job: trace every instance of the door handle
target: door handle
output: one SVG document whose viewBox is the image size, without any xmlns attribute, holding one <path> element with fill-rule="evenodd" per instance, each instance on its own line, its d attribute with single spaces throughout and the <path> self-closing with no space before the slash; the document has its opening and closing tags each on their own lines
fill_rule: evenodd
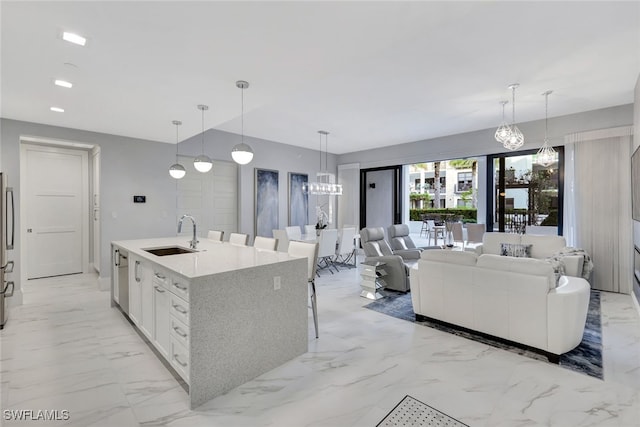
<svg viewBox="0 0 640 427">
<path fill-rule="evenodd" d="M 8 233 L 5 237 L 5 241 L 6 249 L 10 250 L 14 249 L 15 237 L 15 216 L 14 193 L 12 187 L 6 187 L 6 200 L 7 202 L 5 206 L 5 220 L 7 223 L 7 227 L 8 229 L 9 213 L 9 209 L 8 202 L 10 193 L 11 207 L 11 241 L 9 244 L 9 238 Z"/>
<path fill-rule="evenodd" d="M 120 253 L 118 249 L 117 248 L 114 252 L 114 257 L 115 261 L 114 265 L 117 267 L 120 266 Z"/>
<path fill-rule="evenodd" d="M 164 293 L 166 291 L 157 286 L 154 286 L 155 290 L 160 293 Z"/>
</svg>

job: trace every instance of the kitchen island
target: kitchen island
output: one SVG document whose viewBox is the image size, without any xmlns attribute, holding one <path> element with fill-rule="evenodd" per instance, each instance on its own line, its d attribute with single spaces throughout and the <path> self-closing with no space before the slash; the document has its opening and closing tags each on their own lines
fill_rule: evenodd
<svg viewBox="0 0 640 427">
<path fill-rule="evenodd" d="M 189 252 L 189 242 L 185 237 L 112 241 L 112 276 L 111 296 L 112 306 L 118 305 L 123 312 L 188 385 L 191 409 L 306 352 L 308 347 L 307 258 L 291 258 L 287 254 L 203 239 L 195 252 Z M 165 255 L 174 252 L 184 253 Z"/>
</svg>

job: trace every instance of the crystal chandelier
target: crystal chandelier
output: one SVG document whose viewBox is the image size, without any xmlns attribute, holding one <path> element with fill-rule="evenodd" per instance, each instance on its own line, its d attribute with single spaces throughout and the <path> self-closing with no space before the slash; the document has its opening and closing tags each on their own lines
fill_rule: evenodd
<svg viewBox="0 0 640 427">
<path fill-rule="evenodd" d="M 241 97 L 242 112 L 241 117 L 241 143 L 234 146 L 231 154 L 234 161 L 240 165 L 244 165 L 250 163 L 253 158 L 254 154 L 252 148 L 248 144 L 244 143 L 244 89 L 249 88 L 249 83 L 242 80 L 236 81 L 236 86 L 241 89 L 242 96 Z"/>
<path fill-rule="evenodd" d="M 511 133 L 511 129 L 509 125 L 505 119 L 505 106 L 509 101 L 505 100 L 500 102 L 502 105 L 502 121 L 500 125 L 497 129 L 495 133 L 495 138 L 499 143 L 504 144 L 508 139 Z"/>
<path fill-rule="evenodd" d="M 518 128 L 515 123 L 515 91 L 519 84 L 515 83 L 509 86 L 509 88 L 512 89 L 512 123 L 510 127 L 509 134 L 505 141 L 503 143 L 504 147 L 510 150 L 515 150 L 523 146 L 524 142 L 524 137 L 522 133 Z"/>
<path fill-rule="evenodd" d="M 186 173 L 185 168 L 178 161 L 178 145 L 179 141 L 178 132 L 178 128 L 182 123 L 181 121 L 175 120 L 171 122 L 176 126 L 176 163 L 170 166 L 169 172 L 171 177 L 175 179 L 180 179 L 184 177 Z"/>
<path fill-rule="evenodd" d="M 329 132 L 321 130 L 317 132 L 320 134 L 320 171 L 316 174 L 317 182 L 310 182 L 303 185 L 303 191 L 309 194 L 316 195 L 342 195 L 342 185 L 335 183 L 335 175 L 327 171 L 328 166 L 328 136 Z M 325 158 L 325 170 L 322 169 L 322 138 L 323 134 L 325 138 L 325 143 L 327 148 Z"/>
<path fill-rule="evenodd" d="M 545 133 L 544 142 L 542 146 L 537 153 L 536 159 L 536 163 L 544 167 L 547 167 L 556 162 L 556 152 L 553 147 L 549 146 L 548 131 L 548 96 L 553 92 L 549 90 L 543 93 L 545 97 Z"/>
<path fill-rule="evenodd" d="M 205 173 L 211 170 L 213 165 L 212 161 L 209 157 L 204 154 L 204 112 L 210 108 L 206 105 L 198 105 L 197 108 L 202 111 L 202 154 L 198 156 L 194 159 L 194 166 L 196 170 L 200 172 Z"/>
</svg>

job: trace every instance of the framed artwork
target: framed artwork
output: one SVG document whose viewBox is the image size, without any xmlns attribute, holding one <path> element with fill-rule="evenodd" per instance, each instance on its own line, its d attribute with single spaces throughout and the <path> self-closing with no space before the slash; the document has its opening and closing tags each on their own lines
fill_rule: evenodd
<svg viewBox="0 0 640 427">
<path fill-rule="evenodd" d="M 255 236 L 272 237 L 272 230 L 278 228 L 279 224 L 279 197 L 278 193 L 279 187 L 279 172 L 275 170 L 261 169 L 255 167 Z"/>
<path fill-rule="evenodd" d="M 304 231 L 304 227 L 308 222 L 308 194 L 303 191 L 303 187 L 308 181 L 308 174 L 289 172 L 288 176 L 289 180 L 289 191 L 288 195 L 289 199 L 289 216 L 288 220 L 289 226 L 300 226 Z"/>
</svg>

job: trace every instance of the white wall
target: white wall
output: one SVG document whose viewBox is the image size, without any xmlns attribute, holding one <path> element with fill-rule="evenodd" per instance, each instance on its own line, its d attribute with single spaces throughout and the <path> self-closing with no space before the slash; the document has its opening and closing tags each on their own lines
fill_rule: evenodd
<svg viewBox="0 0 640 427">
<path fill-rule="evenodd" d="M 20 163 L 20 138 L 24 136 L 38 137 L 96 145 L 101 147 L 101 209 L 102 215 L 101 228 L 102 232 L 100 270 L 102 280 L 110 276 L 110 241 L 116 240 L 175 235 L 175 181 L 168 176 L 167 167 L 174 162 L 175 154 L 173 145 L 112 135 L 11 120 L 2 119 L 0 136 L 2 155 L 1 169 L 8 174 L 10 185 L 14 188 L 16 200 L 16 240 L 15 249 L 10 253 L 16 264 L 12 278 L 16 280 L 17 296 L 13 303 L 21 303 L 21 293 L 20 279 L 22 263 L 19 257 L 21 249 L 20 231 L 25 227 L 20 223 L 21 191 L 19 167 Z M 133 204 L 132 195 L 147 195 L 147 204 Z"/>
<path fill-rule="evenodd" d="M 279 228 L 283 228 L 288 225 L 288 172 L 307 173 L 310 181 L 316 181 L 316 174 L 319 170 L 320 156 L 318 151 L 251 137 L 245 136 L 245 142 L 251 146 L 254 152 L 254 159 L 249 165 L 239 166 L 239 232 L 254 235 L 254 168 L 261 168 L 279 171 Z M 205 132 L 205 153 L 213 159 L 231 161 L 231 149 L 240 142 L 240 135 L 222 131 L 211 129 Z M 179 144 L 180 155 L 198 156 L 202 150 L 201 133 L 191 138 L 186 140 Z M 309 224 L 316 224 L 315 216 L 316 196 L 309 195 Z M 335 154 L 328 154 L 328 170 L 336 175 L 337 171 Z M 332 224 L 336 224 L 336 211 L 334 203 Z"/>
<path fill-rule="evenodd" d="M 501 146 L 494 138 L 495 127 L 482 130 L 407 143 L 340 155 L 337 160 L 339 164 L 359 162 L 362 169 L 394 165 L 400 165 L 478 156 L 509 151 Z M 633 104 L 624 105 L 570 115 L 551 118 L 549 120 L 549 136 L 553 145 L 563 145 L 565 135 L 570 133 L 629 125 L 633 123 Z M 544 119 L 532 122 L 518 123 L 518 126 L 525 136 L 525 144 L 521 150 L 538 149 L 542 144 L 544 136 Z M 499 123 L 496 119 L 496 128 Z"/>
<path fill-rule="evenodd" d="M 366 194 L 366 227 L 384 227 L 385 233 L 388 226 L 394 223 L 394 200 L 393 196 L 394 190 L 394 182 L 395 170 L 380 170 L 376 171 L 370 171 L 366 173 L 366 180 L 365 184 Z M 370 187 L 375 183 L 375 188 Z"/>
</svg>

